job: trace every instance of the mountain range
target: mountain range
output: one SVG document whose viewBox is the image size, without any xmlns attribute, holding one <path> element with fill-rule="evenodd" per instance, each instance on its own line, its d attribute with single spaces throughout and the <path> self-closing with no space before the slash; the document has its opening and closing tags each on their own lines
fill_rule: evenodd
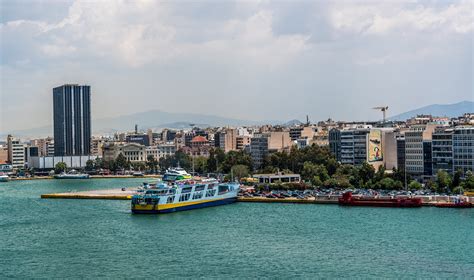
<svg viewBox="0 0 474 280">
<path fill-rule="evenodd" d="M 163 128 L 180 129 L 190 128 L 190 126 L 203 128 L 213 126 L 237 126 L 250 125 L 277 124 L 282 122 L 274 121 L 260 121 L 244 120 L 204 114 L 186 113 L 174 113 L 157 110 L 148 111 L 115 117 L 96 119 L 92 121 L 93 134 L 108 134 L 120 131 L 133 131 L 136 124 L 140 130 L 144 130 L 149 129 L 158 130 Z M 52 126 L 44 126 L 36 128 L 23 130 L 12 131 L 8 133 L 19 137 L 42 137 L 51 136 L 53 132 Z M 4 134 L 0 133 L 2 139 L 6 137 L 6 133 Z"/>
<path fill-rule="evenodd" d="M 186 113 L 173 113 L 155 110 L 126 115 L 93 120 L 93 134 L 113 133 L 117 131 L 132 131 L 136 123 L 140 130 L 145 130 L 150 128 L 154 130 L 158 130 L 163 128 L 180 129 L 188 128 L 192 125 L 198 127 L 221 126 L 234 126 L 251 125 L 274 124 L 294 125 L 302 123 L 298 120 L 293 120 L 286 122 L 273 120 L 261 121 L 244 120 L 204 114 Z M 436 116 L 456 117 L 466 113 L 474 113 L 474 102 L 470 101 L 463 101 L 455 104 L 436 104 L 423 107 L 390 117 L 389 120 L 405 120 L 410 118 L 419 114 L 430 114 Z M 39 137 L 52 136 L 52 126 L 45 126 L 31 129 L 14 131 L 8 133 L 20 137 Z M 0 133 L 1 140 L 6 137 L 6 133 Z"/>
<path fill-rule="evenodd" d="M 396 120 L 401 121 L 406 120 L 416 115 L 425 114 L 442 117 L 449 117 L 451 118 L 463 115 L 465 113 L 474 113 L 474 102 L 470 101 L 463 101 L 458 103 L 450 104 L 435 104 L 426 106 L 413 110 L 393 116 L 388 117 L 389 120 Z"/>
</svg>

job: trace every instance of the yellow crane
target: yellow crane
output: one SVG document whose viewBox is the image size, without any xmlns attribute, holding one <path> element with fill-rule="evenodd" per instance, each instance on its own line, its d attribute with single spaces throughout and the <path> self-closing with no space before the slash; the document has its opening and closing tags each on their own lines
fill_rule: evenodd
<svg viewBox="0 0 474 280">
<path fill-rule="evenodd" d="M 385 123 L 386 119 L 386 111 L 387 111 L 389 107 L 387 106 L 380 106 L 378 107 L 377 107 L 372 108 L 378 110 L 382 111 L 383 115 L 383 123 Z"/>
</svg>

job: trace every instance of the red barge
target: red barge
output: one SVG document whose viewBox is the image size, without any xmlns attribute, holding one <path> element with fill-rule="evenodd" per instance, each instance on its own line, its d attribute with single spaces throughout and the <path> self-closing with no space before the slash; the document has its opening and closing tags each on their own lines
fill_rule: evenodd
<svg viewBox="0 0 474 280">
<path fill-rule="evenodd" d="M 338 200 L 339 205 L 346 206 L 363 206 L 386 207 L 422 207 L 422 198 L 387 198 L 365 197 L 357 197 L 352 195 L 352 192 L 345 192 Z"/>
</svg>

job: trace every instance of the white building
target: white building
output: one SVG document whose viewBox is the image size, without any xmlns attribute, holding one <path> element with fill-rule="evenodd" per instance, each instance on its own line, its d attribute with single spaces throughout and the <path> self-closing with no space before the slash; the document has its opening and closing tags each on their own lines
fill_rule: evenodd
<svg viewBox="0 0 474 280">
<path fill-rule="evenodd" d="M 120 143 L 118 144 L 114 143 L 103 146 L 103 157 L 105 161 L 115 160 L 121 153 L 128 161 L 133 162 L 146 162 L 146 150 L 145 146 L 140 144 L 134 143 Z"/>
<path fill-rule="evenodd" d="M 8 160 L 13 167 L 15 169 L 19 169 L 24 168 L 25 162 L 25 145 L 21 143 L 19 139 L 15 139 L 10 135 L 9 134 L 7 139 L 8 155 Z"/>
<path fill-rule="evenodd" d="M 38 169 L 54 169 L 57 163 L 62 162 L 66 163 L 67 168 L 74 168 L 78 169 L 86 167 L 87 160 L 94 160 L 100 156 L 86 155 L 84 156 L 44 156 L 30 157 L 28 162 L 29 166 Z"/>
</svg>

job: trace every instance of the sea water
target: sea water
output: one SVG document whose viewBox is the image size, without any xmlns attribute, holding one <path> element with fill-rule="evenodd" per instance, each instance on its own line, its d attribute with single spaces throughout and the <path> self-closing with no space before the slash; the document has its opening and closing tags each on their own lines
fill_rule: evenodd
<svg viewBox="0 0 474 280">
<path fill-rule="evenodd" d="M 166 278 L 383 278 L 474 278 L 474 209 L 443 209 L 428 207 L 409 209 L 359 207 L 342 207 L 334 205 L 236 203 L 229 205 L 161 215 L 131 215 L 130 201 L 41 199 L 40 194 L 47 193 L 137 186 L 148 179 L 91 179 L 87 180 L 37 180 L 0 183 L 0 278 Z"/>
</svg>

